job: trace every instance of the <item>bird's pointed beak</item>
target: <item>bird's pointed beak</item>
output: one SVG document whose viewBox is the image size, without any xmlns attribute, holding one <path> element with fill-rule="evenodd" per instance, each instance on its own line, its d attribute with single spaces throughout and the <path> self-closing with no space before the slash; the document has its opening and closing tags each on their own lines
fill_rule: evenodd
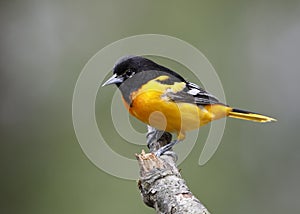
<svg viewBox="0 0 300 214">
<path fill-rule="evenodd" d="M 106 82 L 102 84 L 102 87 L 107 85 L 119 83 L 122 83 L 124 79 L 122 77 L 118 77 L 115 73 L 113 76 L 109 78 Z"/>
</svg>

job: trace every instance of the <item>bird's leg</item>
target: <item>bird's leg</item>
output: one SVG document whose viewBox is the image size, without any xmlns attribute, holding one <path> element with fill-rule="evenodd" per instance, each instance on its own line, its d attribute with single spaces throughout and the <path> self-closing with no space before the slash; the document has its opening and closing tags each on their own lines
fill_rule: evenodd
<svg viewBox="0 0 300 214">
<path fill-rule="evenodd" d="M 182 140 L 177 140 L 179 139 L 175 140 L 174 140 L 170 142 L 171 143 L 165 145 L 157 150 L 155 153 L 155 154 L 158 158 L 160 156 L 169 150 L 172 149 L 173 146 L 181 141 Z"/>
<path fill-rule="evenodd" d="M 148 125 L 147 128 L 148 128 L 148 132 L 146 138 L 147 136 L 147 145 L 151 152 L 152 152 L 151 149 L 156 149 L 154 148 L 153 148 L 152 144 L 156 142 L 163 136 L 164 132 L 165 131 L 158 130 Z"/>
</svg>

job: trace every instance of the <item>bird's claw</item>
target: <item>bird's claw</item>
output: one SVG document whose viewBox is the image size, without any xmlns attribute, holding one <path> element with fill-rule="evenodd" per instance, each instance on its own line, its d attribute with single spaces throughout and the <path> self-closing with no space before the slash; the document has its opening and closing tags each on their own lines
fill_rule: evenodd
<svg viewBox="0 0 300 214">
<path fill-rule="evenodd" d="M 167 144 L 164 146 L 158 149 L 154 154 L 158 157 L 159 157 L 163 154 L 170 150 L 170 148 L 171 150 L 173 146 L 179 142 L 178 140 L 173 140 L 175 141 L 172 141 L 168 144 Z"/>
</svg>

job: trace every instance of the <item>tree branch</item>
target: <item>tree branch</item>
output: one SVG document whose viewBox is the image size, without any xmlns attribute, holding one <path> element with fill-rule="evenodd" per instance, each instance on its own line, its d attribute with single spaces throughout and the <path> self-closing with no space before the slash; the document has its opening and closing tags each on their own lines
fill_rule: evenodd
<svg viewBox="0 0 300 214">
<path fill-rule="evenodd" d="M 177 156 L 174 151 L 169 151 L 157 158 L 153 153 L 158 149 L 171 141 L 172 137 L 170 133 L 159 131 L 149 126 L 148 125 L 147 143 L 151 153 L 146 154 L 144 151 L 136 157 L 138 161 L 140 169 L 140 178 L 138 184 L 143 200 L 146 205 L 155 209 L 157 213 L 178 213 L 209 214 L 209 212 L 191 192 L 188 188 L 185 181 L 182 178 L 176 166 Z"/>
</svg>

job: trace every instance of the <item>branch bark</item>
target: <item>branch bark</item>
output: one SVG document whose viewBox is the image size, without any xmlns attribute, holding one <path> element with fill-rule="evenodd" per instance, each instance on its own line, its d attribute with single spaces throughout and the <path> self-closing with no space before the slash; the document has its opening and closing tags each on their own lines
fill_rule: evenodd
<svg viewBox="0 0 300 214">
<path fill-rule="evenodd" d="M 141 154 L 136 155 L 140 169 L 140 178 L 138 184 L 141 194 L 143 200 L 146 205 L 155 209 L 157 213 L 174 213 L 205 214 L 209 214 L 209 212 L 204 206 L 192 193 L 187 186 L 178 169 L 176 166 L 177 156 L 174 151 L 169 151 L 157 158 L 153 153 L 158 149 L 171 141 L 172 137 L 170 133 L 159 131 L 149 126 L 148 127 L 147 142 L 151 153 L 145 153 L 143 150 Z"/>
</svg>

